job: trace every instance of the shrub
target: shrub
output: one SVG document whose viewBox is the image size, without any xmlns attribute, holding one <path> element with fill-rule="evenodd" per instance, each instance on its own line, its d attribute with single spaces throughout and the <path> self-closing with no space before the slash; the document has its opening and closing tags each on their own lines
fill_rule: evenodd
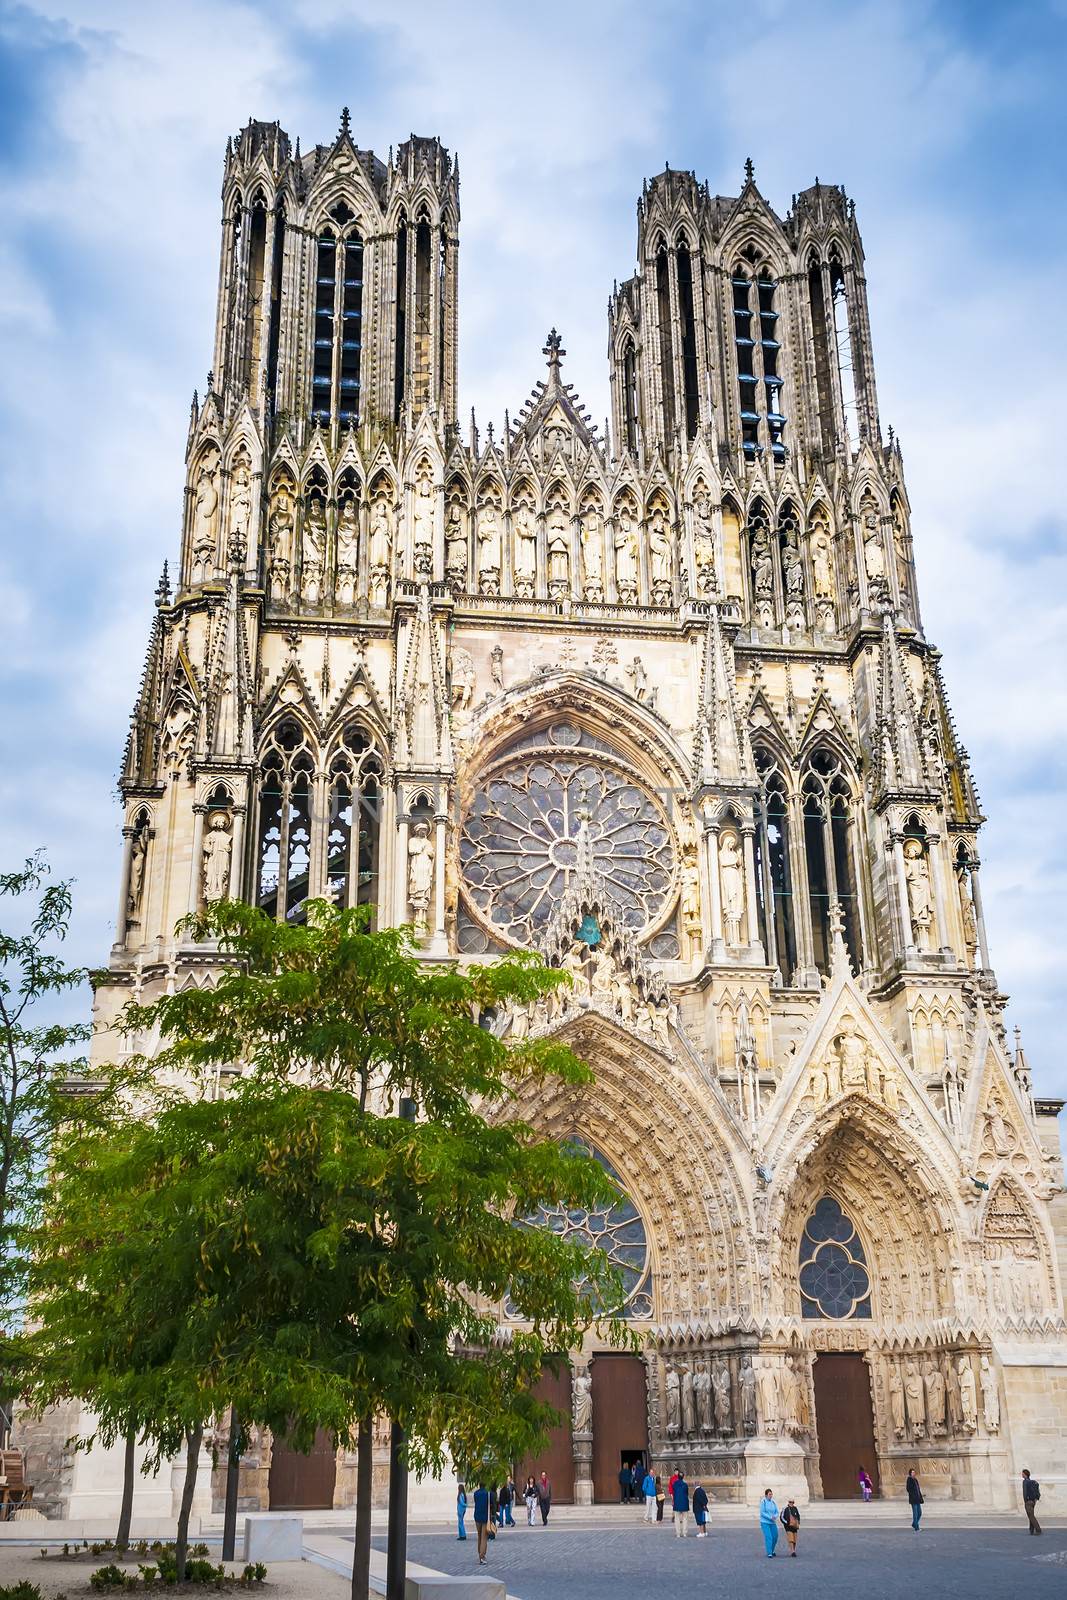
<svg viewBox="0 0 1067 1600">
<path fill-rule="evenodd" d="M 132 1588 L 137 1585 L 138 1579 L 112 1563 L 96 1570 L 90 1577 L 90 1586 L 97 1591 L 103 1591 Z"/>
<path fill-rule="evenodd" d="M 15 1584 L 6 1586 L 0 1585 L 0 1600 L 43 1600 L 39 1586 L 24 1580 Z"/>
</svg>

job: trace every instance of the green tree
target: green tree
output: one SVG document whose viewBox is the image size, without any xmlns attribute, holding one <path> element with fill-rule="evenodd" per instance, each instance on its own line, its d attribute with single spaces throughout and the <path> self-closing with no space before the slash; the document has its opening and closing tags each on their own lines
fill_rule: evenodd
<svg viewBox="0 0 1067 1600">
<path fill-rule="evenodd" d="M 595 1320 L 616 1343 L 628 1342 L 628 1330 L 610 1312 L 621 1292 L 603 1254 L 518 1223 L 540 1203 L 596 1207 L 617 1194 L 598 1162 L 540 1137 L 514 1111 L 515 1094 L 532 1080 L 589 1081 L 590 1071 L 568 1049 L 544 1040 L 510 1048 L 483 1023 L 508 1003 L 528 1004 L 566 978 L 523 954 L 465 971 L 419 959 L 407 930 L 367 931 L 365 910 L 340 911 L 317 901 L 302 928 L 278 923 L 242 903 L 218 903 L 186 925 L 193 937 L 216 940 L 227 965 L 214 989 L 187 990 L 126 1011 L 126 1028 L 159 1031 L 156 1071 L 206 1097 L 172 1099 L 114 1152 L 84 1153 L 65 1166 L 55 1214 L 69 1219 L 68 1192 L 81 1195 L 74 1211 L 95 1236 L 61 1247 L 81 1254 L 82 1275 L 63 1292 L 103 1296 L 120 1278 L 149 1284 L 149 1297 L 173 1309 L 181 1325 L 161 1334 L 158 1349 L 181 1375 L 180 1393 L 194 1373 L 205 1417 L 232 1401 L 245 1425 L 261 1424 L 307 1448 L 319 1426 L 340 1442 L 367 1441 L 372 1416 L 384 1411 L 406 1428 L 409 1462 L 418 1472 L 443 1467 L 445 1454 L 497 1470 L 536 1445 L 556 1415 L 532 1394 L 544 1364 L 576 1344 Z M 358 1506 L 353 1595 L 368 1593 L 369 1508 L 365 1493 Z M 525 1326 L 499 1339 L 499 1306 L 507 1295 Z M 208 1098 L 222 1065 L 244 1068 L 223 1100 Z M 52 1321 L 46 1263 L 38 1278 L 44 1328 Z M 407 1122 L 397 1114 L 401 1095 L 415 1099 L 425 1120 Z M 93 1320 L 90 1301 L 77 1317 L 57 1306 L 55 1327 Z M 130 1288 L 122 1308 L 125 1321 L 143 1292 Z M 139 1400 L 139 1426 L 157 1436 Z M 143 1328 L 131 1348 L 145 1361 Z"/>
</svg>

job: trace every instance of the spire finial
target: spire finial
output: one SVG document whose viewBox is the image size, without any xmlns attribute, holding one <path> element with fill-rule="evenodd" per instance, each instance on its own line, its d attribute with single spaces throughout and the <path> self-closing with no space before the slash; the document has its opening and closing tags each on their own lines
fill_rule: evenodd
<svg viewBox="0 0 1067 1600">
<path fill-rule="evenodd" d="M 550 376 L 558 378 L 558 373 L 561 361 L 567 352 L 562 347 L 561 336 L 554 326 L 548 334 L 542 353 L 547 357 Z"/>
<path fill-rule="evenodd" d="M 754 164 L 751 157 L 747 157 L 744 166 L 746 182 L 752 182 L 754 179 Z"/>
<path fill-rule="evenodd" d="M 350 112 L 347 105 L 342 108 L 339 132 L 339 136 L 348 135 L 350 132 Z"/>
<path fill-rule="evenodd" d="M 169 604 L 171 597 L 171 589 L 169 577 L 169 564 L 165 559 L 164 561 L 160 578 L 155 595 L 155 601 L 158 608 Z"/>
</svg>

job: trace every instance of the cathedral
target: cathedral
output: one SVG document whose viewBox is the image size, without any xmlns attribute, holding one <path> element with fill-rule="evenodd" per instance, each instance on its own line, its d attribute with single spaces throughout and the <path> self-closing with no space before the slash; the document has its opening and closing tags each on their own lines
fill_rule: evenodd
<svg viewBox="0 0 1067 1600">
<path fill-rule="evenodd" d="M 1013 1506 L 1020 1467 L 1062 1484 L 1067 1473 L 1067 1209 L 1056 1119 L 1062 1102 L 1037 1096 L 1019 1039 L 1008 1041 L 982 913 L 979 795 L 948 702 L 940 653 L 924 632 L 900 444 L 879 420 L 862 244 L 852 200 L 818 181 L 777 215 L 747 167 L 739 195 L 715 195 L 691 172 L 667 169 L 644 184 L 637 206 L 637 267 L 608 301 L 609 419 L 594 423 L 567 378 L 561 335 L 548 333 L 527 400 L 496 428 L 461 423 L 458 404 L 459 163 L 436 138 L 410 137 L 384 160 L 355 144 L 346 111 L 334 142 L 303 152 L 276 123 L 252 122 L 226 146 L 214 367 L 190 417 L 179 559 L 161 580 L 120 780 L 124 818 L 116 941 L 94 997 L 100 1057 L 118 1048 L 109 1026 L 127 1000 L 216 980 L 216 951 L 175 937 L 178 920 L 217 896 L 241 897 L 297 923 L 310 896 L 371 905 L 378 926 L 410 923 L 427 961 L 465 963 L 532 948 L 573 978 L 546 1002 L 486 1020 L 506 1038 L 557 1034 L 595 1069 L 595 1085 L 544 1088 L 521 1109 L 544 1134 L 584 1144 L 619 1181 L 613 1210 L 540 1215 L 541 1224 L 600 1244 L 620 1270 L 640 1356 L 587 1345 L 542 1386 L 566 1418 L 539 1457 L 562 1503 L 617 1499 L 619 1467 L 638 1459 L 701 1478 L 718 1501 L 853 1497 L 861 1466 L 893 1497 L 914 1465 L 928 1497 Z M 327 1448 L 302 1459 L 265 1437 L 244 1462 L 245 1504 L 344 1507 L 354 1496 L 354 1458 Z M 113 1479 L 58 1445 L 65 1427 L 26 1424 L 32 1465 L 55 1514 L 82 1515 L 114 1500 Z M 170 1508 L 171 1484 L 142 1483 L 139 1504 Z"/>
</svg>

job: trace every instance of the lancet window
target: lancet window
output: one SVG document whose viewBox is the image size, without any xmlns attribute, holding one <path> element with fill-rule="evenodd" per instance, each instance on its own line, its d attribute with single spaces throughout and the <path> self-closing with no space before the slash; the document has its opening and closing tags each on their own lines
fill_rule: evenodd
<svg viewBox="0 0 1067 1600">
<path fill-rule="evenodd" d="M 753 458 L 769 447 L 773 458 L 780 461 L 785 457 L 784 432 L 787 420 L 780 406 L 783 380 L 780 369 L 781 344 L 777 337 L 778 312 L 775 305 L 778 283 L 766 266 L 753 271 L 755 252 L 750 249 L 746 254 L 747 260 L 738 264 L 732 276 L 734 334 L 742 444 L 746 457 Z"/>
<path fill-rule="evenodd" d="M 857 885 L 853 848 L 852 789 L 839 759 L 829 751 L 819 750 L 812 755 L 803 779 L 802 792 L 805 857 L 814 964 L 824 975 L 829 972 L 831 957 L 831 937 L 834 901 L 840 906 L 844 924 L 844 936 L 854 970 L 859 971 L 863 964 Z"/>
<path fill-rule="evenodd" d="M 833 1196 L 825 1195 L 818 1201 L 805 1226 L 799 1249 L 799 1283 L 803 1318 L 841 1320 L 871 1318 L 871 1280 L 864 1249 L 851 1219 Z"/>
<path fill-rule="evenodd" d="M 316 243 L 316 267 L 312 412 L 314 418 L 325 423 L 335 419 L 345 425 L 358 423 L 360 411 L 361 354 L 362 350 L 363 240 L 356 227 L 354 214 L 340 201 L 331 214 L 332 226 L 325 229 Z"/>
<path fill-rule="evenodd" d="M 656 258 L 656 287 L 660 348 L 661 379 L 663 398 L 663 418 L 665 435 L 668 439 L 673 435 L 676 424 L 676 414 L 670 285 L 670 263 L 666 242 L 661 242 Z"/>
<path fill-rule="evenodd" d="M 797 953 L 789 843 L 789 804 L 786 778 L 771 752 L 757 748 L 755 758 L 761 786 L 759 813 L 755 842 L 757 893 L 761 937 L 770 967 L 779 969 L 785 983 L 790 983 L 797 964 Z"/>
<path fill-rule="evenodd" d="M 624 441 L 625 448 L 635 454 L 638 447 L 638 412 L 636 354 L 633 340 L 627 340 L 624 350 L 622 367 L 623 381 L 623 407 Z"/>
<path fill-rule="evenodd" d="M 302 922 L 309 892 L 312 838 L 312 797 L 314 759 L 305 730 L 295 718 L 287 717 L 276 726 L 262 757 L 259 779 L 259 817 L 256 865 L 256 904 L 280 921 Z"/>
<path fill-rule="evenodd" d="M 382 772 L 380 756 L 364 730 L 355 724 L 345 730 L 339 747 L 330 762 L 328 779 L 327 894 L 338 907 L 349 908 L 358 904 L 375 906 L 378 901 L 380 818 L 382 790 Z"/>
</svg>

